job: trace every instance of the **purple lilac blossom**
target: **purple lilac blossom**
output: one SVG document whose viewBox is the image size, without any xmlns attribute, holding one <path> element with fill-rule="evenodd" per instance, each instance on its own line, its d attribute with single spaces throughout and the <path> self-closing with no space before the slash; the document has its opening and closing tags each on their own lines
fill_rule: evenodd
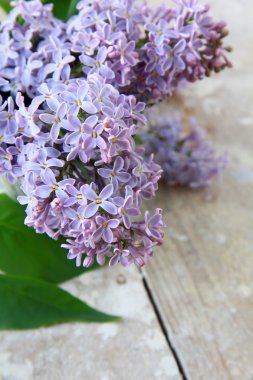
<svg viewBox="0 0 253 380">
<path fill-rule="evenodd" d="M 152 102 L 160 100 L 173 93 L 182 82 L 193 82 L 211 74 L 211 72 L 218 72 L 231 65 L 225 55 L 231 48 L 224 46 L 223 41 L 227 34 L 225 22 L 215 22 L 209 15 L 209 7 L 190 0 L 175 0 L 176 5 L 173 9 L 162 5 L 155 11 L 148 9 L 144 3 L 139 4 L 132 0 L 116 0 L 112 2 L 104 0 L 90 2 L 80 2 L 78 6 L 79 13 L 68 21 L 66 30 L 69 39 L 74 47 L 72 51 L 81 53 L 78 59 L 84 73 L 95 71 L 99 72 L 105 66 L 106 71 L 113 70 L 114 76 L 105 75 L 108 82 L 125 94 L 134 94 L 138 99 L 147 102 Z M 102 59 L 92 58 L 89 49 L 76 49 L 76 46 L 80 46 L 80 38 L 85 41 L 90 39 L 98 44 L 97 57 L 102 55 Z"/>
<path fill-rule="evenodd" d="M 208 76 L 213 72 L 218 72 L 231 65 L 226 56 L 230 49 L 222 43 L 227 33 L 225 22 L 216 22 L 209 16 L 209 7 L 190 0 L 175 0 L 174 8 L 162 6 L 155 10 L 148 9 L 146 5 L 133 0 L 95 0 L 91 2 L 81 1 L 77 4 L 78 14 L 71 17 L 66 24 L 55 18 L 52 13 L 52 4 L 43 5 L 39 0 L 21 0 L 14 2 L 14 7 L 0 26 L 0 51 L 1 55 L 0 72 L 0 91 L 11 92 L 14 96 L 19 90 L 31 98 L 38 93 L 38 86 L 51 81 L 68 84 L 69 78 L 87 78 L 88 73 L 97 73 L 106 78 L 106 82 L 110 84 L 123 94 L 135 95 L 138 99 L 150 104 L 171 95 L 183 82 L 193 82 Z"/>
<path fill-rule="evenodd" d="M 175 91 L 181 82 L 197 80 L 230 66 L 225 54 L 229 49 L 222 43 L 227 33 L 225 23 L 213 21 L 209 16 L 207 6 L 198 5 L 195 0 L 177 0 L 175 8 L 160 7 L 157 11 L 150 11 L 146 5 L 130 0 L 82 0 L 77 6 L 79 12 L 66 23 L 54 18 L 51 4 L 43 5 L 40 0 L 16 0 L 12 11 L 0 25 L 0 92 L 7 99 L 9 92 L 13 98 L 0 102 L 0 174 L 5 174 L 11 183 L 19 180 L 23 194 L 19 199 L 20 203 L 27 204 L 25 223 L 40 233 L 46 233 L 53 238 L 65 237 L 68 258 L 76 260 L 77 265 L 91 266 L 95 260 L 102 266 L 107 256 L 111 258 L 110 266 L 120 263 L 124 266 L 134 263 L 139 266 L 144 265 L 153 253 L 153 246 L 162 243 L 163 229 L 161 210 L 157 209 L 153 216 L 146 212 L 141 218 L 141 203 L 154 197 L 162 169 L 154 161 L 152 156 L 145 158 L 143 150 L 135 146 L 134 135 L 140 133 L 136 123 L 145 124 L 144 110 L 145 104 L 161 100 Z"/>
<path fill-rule="evenodd" d="M 145 153 L 147 157 L 151 154 L 154 154 L 154 160 L 161 165 L 163 170 L 161 179 L 169 185 L 176 186 L 174 185 L 188 186 L 191 188 L 196 189 L 210 185 L 212 178 L 221 175 L 228 162 L 227 154 L 217 155 L 211 143 L 207 140 L 205 131 L 198 126 L 195 119 L 189 120 L 189 124 L 185 129 L 182 123 L 180 117 L 175 117 L 157 116 L 150 121 L 147 130 L 141 133 L 140 137 L 145 146 Z"/>
<path fill-rule="evenodd" d="M 51 238 L 65 237 L 67 243 L 62 246 L 68 249 L 68 258 L 76 260 L 77 265 L 91 266 L 95 260 L 102 266 L 105 262 L 106 257 L 111 258 L 109 265 L 121 264 L 125 266 L 134 263 L 139 266 L 144 265 L 152 254 L 154 246 L 162 243 L 163 223 L 153 224 L 141 211 L 141 201 L 147 197 L 143 189 L 146 185 L 150 194 L 154 195 L 158 187 L 157 183 L 161 174 L 161 168 L 149 158 L 144 164 L 143 151 L 135 147 L 133 136 L 138 128 L 131 114 L 139 112 L 139 119 L 143 120 L 141 113 L 144 107 L 131 96 L 122 95 L 114 88 L 106 83 L 106 79 L 95 73 L 88 75 L 87 80 L 70 78 L 63 91 L 58 82 L 49 81 L 46 86 L 42 85 L 30 105 L 26 106 L 22 95 L 18 93 L 16 97 L 16 105 L 11 98 L 0 104 L 0 129 L 2 134 L 0 141 L 0 173 L 5 174 L 11 182 L 20 181 L 23 194 L 17 198 L 21 204 L 27 204 L 25 224 L 34 228 L 37 233 L 47 233 Z M 95 88 L 103 95 L 99 101 L 99 111 L 82 107 L 84 99 L 94 104 L 98 93 Z M 79 99 L 76 110 L 73 106 L 73 99 Z M 108 114 L 111 120 L 108 126 Z M 141 172 L 135 168 L 143 168 Z"/>
<path fill-rule="evenodd" d="M 66 43 L 65 27 L 64 23 L 52 16 L 52 4 L 43 5 L 39 0 L 33 0 L 28 2 L 23 0 L 13 1 L 13 8 L 4 20 L 0 23 L 0 51 L 1 55 L 0 72 L 0 90 L 3 92 L 11 92 L 14 96 L 19 90 L 32 98 L 35 94 L 39 85 L 43 83 L 46 77 L 52 73 L 54 79 L 57 80 L 61 77 L 63 68 L 68 66 L 76 58 L 71 55 Z M 1 84 L 2 79 L 8 82 Z"/>
</svg>

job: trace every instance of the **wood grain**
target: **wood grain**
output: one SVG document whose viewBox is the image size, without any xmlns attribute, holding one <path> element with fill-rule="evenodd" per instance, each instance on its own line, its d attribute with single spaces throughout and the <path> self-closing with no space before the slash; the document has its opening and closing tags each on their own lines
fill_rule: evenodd
<svg viewBox="0 0 253 380">
<path fill-rule="evenodd" d="M 124 317 L 121 322 L 104 324 L 84 323 L 71 323 L 28 331 L 12 331 L 0 332 L 0 380 L 74 380 L 78 379 L 97 380 L 139 380 L 144 379 L 175 380 L 182 380 L 175 361 L 163 335 L 152 307 L 143 286 L 140 273 L 136 268 L 132 267 L 127 270 L 118 267 L 113 270 L 106 268 L 85 274 L 63 285 L 64 289 L 97 308 Z"/>
<path fill-rule="evenodd" d="M 161 189 L 159 197 L 154 201 L 154 207 L 164 207 L 167 226 L 165 246 L 157 251 L 156 255 L 145 270 L 145 277 L 168 333 L 171 343 L 176 351 L 188 380 L 253 380 L 253 173 L 253 81 L 252 66 L 253 26 L 252 22 L 253 6 L 252 0 L 209 0 L 215 17 L 227 20 L 231 31 L 230 43 L 236 49 L 231 58 L 234 63 L 234 69 L 187 88 L 182 96 L 171 101 L 171 110 L 183 108 L 186 115 L 194 115 L 208 131 L 220 150 L 226 148 L 232 160 L 222 182 L 205 191 L 195 192 L 179 189 Z M 0 379 L 35 380 L 75 379 L 79 377 L 105 379 L 131 379 L 142 380 L 181 379 L 172 354 L 166 345 L 150 303 L 144 291 L 139 273 L 134 270 L 124 273 L 119 268 L 111 272 L 107 269 L 88 274 L 68 283 L 65 287 L 74 294 L 83 298 L 91 304 L 108 312 L 121 314 L 125 319 L 121 324 L 93 325 L 69 324 L 31 332 L 8 332 L 0 334 Z"/>
<path fill-rule="evenodd" d="M 219 150 L 226 149 L 230 156 L 230 164 L 222 181 L 203 191 L 195 192 L 179 189 L 161 189 L 159 196 L 153 206 L 165 208 L 165 218 L 168 225 L 164 247 L 159 250 L 144 272 L 147 281 L 166 327 L 172 343 L 179 357 L 187 378 L 191 380 L 253 380 L 253 374 L 253 77 L 252 73 L 253 55 L 253 26 L 251 19 L 253 12 L 253 1 L 210 0 L 214 16 L 227 19 L 231 32 L 229 41 L 234 47 L 232 58 L 234 65 L 233 69 L 187 88 L 181 97 L 173 100 L 167 108 L 182 108 L 186 115 L 196 116 L 202 126 L 206 127 Z"/>
</svg>

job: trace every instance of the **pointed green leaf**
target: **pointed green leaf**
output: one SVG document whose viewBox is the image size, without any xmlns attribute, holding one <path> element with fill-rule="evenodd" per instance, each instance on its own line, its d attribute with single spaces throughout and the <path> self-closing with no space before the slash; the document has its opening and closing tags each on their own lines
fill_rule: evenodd
<svg viewBox="0 0 253 380">
<path fill-rule="evenodd" d="M 88 270 L 81 268 L 76 268 L 74 260 L 67 260 L 67 251 L 59 246 L 63 241 L 56 241 L 43 234 L 37 234 L 33 229 L 24 225 L 25 213 L 24 208 L 5 194 L 0 194 L 0 270 L 8 274 L 18 275 L 32 277 L 55 283 L 59 283 L 77 276 Z"/>
<path fill-rule="evenodd" d="M 81 0 L 70 0 L 70 2 L 67 15 L 67 20 L 76 13 L 77 13 L 76 4 L 77 6 L 77 3 Z"/>
<path fill-rule="evenodd" d="M 58 18 L 64 21 L 67 21 L 70 17 L 76 13 L 77 13 L 76 6 L 79 1 L 80 0 L 42 0 L 43 4 L 53 3 L 53 14 Z M 7 14 L 12 8 L 10 4 L 10 0 L 0 0 L 0 7 L 2 7 Z"/>
<path fill-rule="evenodd" d="M 17 276 L 0 275 L 0 329 L 29 329 L 34 328 L 72 321 L 87 322 L 111 322 L 119 320 L 119 317 L 107 315 L 92 308 L 85 303 L 74 297 L 65 291 L 52 284 L 47 283 L 43 281 Z"/>
<path fill-rule="evenodd" d="M 70 1 L 68 0 L 42 0 L 43 4 L 49 4 L 47 3 L 53 4 L 53 14 L 58 18 L 64 21 L 66 21 L 67 18 L 66 18 Z"/>
<path fill-rule="evenodd" d="M 45 4 L 49 3 L 53 3 L 53 14 L 58 18 L 64 21 L 67 21 L 72 15 L 76 13 L 76 4 L 81 0 L 43 0 L 44 5 Z"/>
<path fill-rule="evenodd" d="M 8 0 L 0 0 L 0 6 L 7 14 L 12 8 L 10 4 L 10 1 Z"/>
</svg>

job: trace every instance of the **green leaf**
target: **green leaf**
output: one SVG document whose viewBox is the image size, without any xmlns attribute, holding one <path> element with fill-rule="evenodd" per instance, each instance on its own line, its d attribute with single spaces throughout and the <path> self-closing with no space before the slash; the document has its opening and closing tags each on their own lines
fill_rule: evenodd
<svg viewBox="0 0 253 380">
<path fill-rule="evenodd" d="M 143 145 L 143 142 L 140 136 L 138 135 L 134 135 L 134 140 L 136 145 Z"/>
<path fill-rule="evenodd" d="M 68 10 L 69 4 L 69 0 L 42 0 L 43 4 L 49 4 L 47 3 L 53 4 L 53 14 L 58 18 L 64 21 L 66 21 L 67 18 L 66 18 Z"/>
<path fill-rule="evenodd" d="M 59 323 L 74 321 L 85 322 L 111 322 L 119 320 L 119 317 L 107 315 L 92 308 L 85 303 L 74 297 L 65 291 L 52 284 L 47 283 L 39 280 L 16 276 L 0 275 L 0 303 L 1 307 L 0 318 L 0 329 L 28 329 L 51 325 Z"/>
<path fill-rule="evenodd" d="M 67 20 L 76 13 L 77 13 L 76 4 L 77 6 L 77 3 L 81 0 L 71 0 L 69 6 L 67 16 Z"/>
<path fill-rule="evenodd" d="M 49 3 L 53 3 L 54 7 L 53 8 L 53 14 L 58 18 L 64 21 L 67 21 L 70 17 L 76 13 L 76 6 L 79 0 L 43 0 L 44 5 L 45 4 Z"/>
<path fill-rule="evenodd" d="M 0 0 L 0 6 L 6 13 L 10 12 L 10 11 L 12 8 L 10 4 L 10 1 L 8 0 Z"/>
<path fill-rule="evenodd" d="M 67 21 L 70 17 L 76 13 L 77 13 L 76 6 L 79 1 L 80 0 L 42 0 L 43 4 L 53 3 L 53 14 L 58 18 L 64 21 Z M 9 0 L 0 0 L 0 7 L 2 7 L 7 14 L 12 8 Z"/>
<path fill-rule="evenodd" d="M 0 270 L 8 274 L 32 277 L 55 283 L 59 283 L 77 276 L 88 270 L 81 268 L 77 268 L 74 260 L 67 260 L 67 251 L 60 246 L 61 241 L 56 241 L 50 238 L 45 234 L 37 234 L 33 229 L 24 225 L 25 213 L 24 208 L 5 194 L 0 194 Z M 99 267 L 95 265 L 92 269 Z"/>
</svg>

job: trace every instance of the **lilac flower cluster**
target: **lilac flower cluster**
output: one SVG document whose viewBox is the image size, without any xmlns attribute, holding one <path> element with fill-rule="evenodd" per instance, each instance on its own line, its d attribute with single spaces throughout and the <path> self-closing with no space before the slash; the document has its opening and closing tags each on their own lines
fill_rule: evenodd
<svg viewBox="0 0 253 380">
<path fill-rule="evenodd" d="M 64 27 L 64 23 L 52 16 L 52 4 L 43 5 L 39 0 L 26 1 L 22 0 L 18 0 L 12 3 L 14 7 L 0 25 L 0 86 L 1 92 L 11 93 L 14 97 L 19 90 L 32 98 L 36 93 L 36 88 L 43 82 L 47 75 L 54 72 L 54 79 L 64 78 L 64 72 L 69 68 L 68 64 L 75 59 L 69 56 L 67 48 L 64 44 L 65 40 Z"/>
<path fill-rule="evenodd" d="M 144 219 L 140 219 L 142 199 L 149 200 L 154 196 L 161 171 L 159 165 L 155 164 L 151 158 L 143 160 L 143 150 L 135 147 L 133 136 L 137 131 L 134 120 L 135 110 L 143 106 L 135 102 L 133 96 L 120 95 L 118 91 L 110 85 L 105 83 L 105 79 L 97 74 L 89 74 L 87 79 L 73 79 L 67 84 L 50 83 L 39 86 L 38 93 L 27 108 L 24 102 L 24 98 L 19 92 L 16 97 L 17 110 L 11 97 L 0 106 L 0 173 L 6 173 L 10 182 L 20 181 L 23 194 L 17 198 L 21 204 L 27 204 L 27 216 L 25 222 L 28 226 L 32 226 L 39 233 L 46 233 L 53 238 L 63 236 L 68 240 L 64 246 L 69 250 L 68 258 L 76 259 L 77 265 L 91 266 L 95 259 L 101 265 L 105 263 L 106 257 L 110 257 L 110 266 L 119 263 L 125 266 L 134 263 L 138 266 L 144 265 L 152 252 L 154 245 L 161 244 L 163 236 L 163 225 L 160 208 L 156 210 L 154 216 L 145 211 Z M 102 94 L 99 100 L 97 94 Z"/>
<path fill-rule="evenodd" d="M 86 77 L 90 73 L 96 73 L 102 76 L 121 93 L 134 95 L 140 100 L 151 103 L 162 99 L 171 94 L 184 81 L 195 81 L 230 66 L 225 53 L 230 49 L 223 45 L 223 39 L 227 34 L 225 22 L 214 22 L 209 15 L 209 6 L 198 5 L 195 0 L 176 0 L 176 8 L 161 7 L 155 11 L 148 9 L 145 3 L 139 4 L 133 0 L 93 0 L 95 1 L 83 0 L 78 3 L 78 14 L 65 23 L 58 20 L 52 15 L 52 5 L 44 5 L 38 0 L 27 1 L 18 0 L 13 3 L 14 7 L 0 27 L 0 50 L 1 54 L 0 71 L 0 90 L 15 94 L 20 90 L 31 98 L 37 94 L 36 90 L 39 85 L 50 80 L 65 82 L 71 78 Z"/>
<path fill-rule="evenodd" d="M 67 33 L 72 44 L 71 51 L 78 54 L 78 63 L 84 73 L 95 72 L 103 73 L 109 82 L 119 89 L 123 93 L 135 94 L 141 101 L 152 102 L 160 100 L 173 93 L 182 81 L 195 81 L 209 75 L 213 71 L 218 72 L 231 65 L 225 56 L 229 48 L 223 46 L 223 39 L 227 34 L 225 22 L 215 22 L 209 15 L 209 7 L 200 5 L 194 0 L 176 0 L 177 5 L 174 9 L 163 6 L 155 11 L 148 9 L 144 3 L 139 4 L 132 0 L 96 0 L 91 2 L 84 0 L 78 4 L 79 13 L 68 21 Z"/>
<path fill-rule="evenodd" d="M 148 157 L 153 152 L 155 161 L 160 164 L 163 170 L 162 176 L 162 180 L 166 183 L 173 186 L 177 185 L 186 186 L 195 189 L 201 188 L 209 185 L 213 177 L 220 175 L 223 171 L 228 162 L 228 158 L 226 154 L 218 156 L 211 144 L 207 141 L 205 131 L 197 124 L 195 119 L 191 120 L 185 129 L 179 116 L 172 118 L 164 116 L 158 116 L 151 121 L 150 119 L 148 129 L 139 136 L 145 144 L 145 153 Z"/>
<path fill-rule="evenodd" d="M 223 46 L 223 39 L 227 33 L 223 22 L 217 23 L 208 16 L 208 7 L 198 5 L 195 0 L 177 0 L 175 9 L 162 7 L 152 12 L 144 3 L 139 5 L 132 0 L 81 0 L 78 4 L 78 14 L 64 23 L 54 17 L 51 4 L 43 5 L 40 0 L 14 0 L 12 10 L 0 25 L 0 92 L 4 99 L 0 98 L 0 174 L 5 174 L 11 183 L 19 182 L 23 193 L 19 198 L 20 203 L 27 204 L 25 223 L 40 233 L 46 233 L 53 238 L 65 237 L 69 259 L 76 259 L 77 265 L 91 266 L 95 260 L 102 265 L 108 256 L 110 265 L 120 263 L 125 266 L 134 263 L 138 266 L 144 265 L 152 254 L 154 246 L 162 243 L 163 229 L 161 210 L 157 209 L 152 216 L 147 210 L 141 217 L 141 201 L 151 199 L 155 194 L 161 174 L 161 167 L 154 162 L 150 149 L 145 157 L 143 148 L 135 146 L 134 136 L 139 133 L 138 125 L 145 124 L 144 110 L 145 104 L 160 100 L 171 94 L 184 81 L 195 81 L 230 66 L 225 54 L 229 49 Z M 192 171 L 191 183 L 200 183 L 200 177 Z M 208 179 L 213 171 L 205 165 L 203 169 Z M 203 146 L 201 138 L 196 137 L 191 140 L 199 146 Z"/>
</svg>

